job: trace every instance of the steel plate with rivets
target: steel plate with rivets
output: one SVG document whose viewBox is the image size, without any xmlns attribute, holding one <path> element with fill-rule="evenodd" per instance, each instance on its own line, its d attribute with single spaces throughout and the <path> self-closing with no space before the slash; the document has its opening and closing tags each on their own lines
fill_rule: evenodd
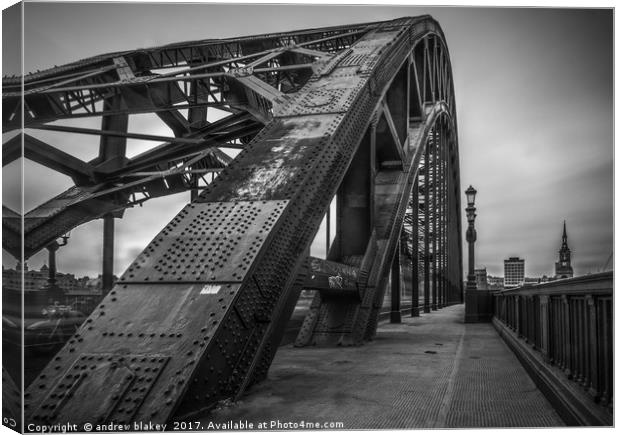
<svg viewBox="0 0 620 435">
<path fill-rule="evenodd" d="M 25 395 L 26 410 L 34 423 L 49 423 L 69 414 L 73 423 L 93 422 L 94 414 L 107 422 L 163 420 L 177 404 L 176 397 L 187 387 L 201 360 L 204 364 L 206 349 L 228 339 L 217 336 L 217 331 L 229 311 L 228 325 L 240 325 L 232 332 L 238 339 L 252 335 L 253 324 L 241 320 L 244 316 L 252 321 L 253 310 L 248 314 L 231 309 L 238 295 L 240 284 L 226 283 L 213 283 L 171 284 L 129 284 L 117 285 L 94 311 L 68 343 L 32 383 Z M 35 398 L 42 392 L 48 392 L 39 403 Z"/>
<path fill-rule="evenodd" d="M 242 281 L 251 264 L 286 206 L 287 201 L 242 201 L 236 202 L 202 203 L 189 205 L 164 228 L 130 266 L 121 278 L 121 282 L 168 282 L 172 281 L 193 282 L 215 281 L 222 282 L 238 282 Z"/>
<path fill-rule="evenodd" d="M 144 354 L 140 355 L 130 354 L 122 356 L 104 353 L 102 354 L 82 354 L 54 387 L 34 415 L 34 419 L 46 421 L 57 420 L 79 423 L 85 422 L 98 423 L 106 421 L 120 422 L 131 421 L 170 357 L 159 354 Z M 68 405 L 70 400 L 80 402 L 80 407 Z"/>
</svg>

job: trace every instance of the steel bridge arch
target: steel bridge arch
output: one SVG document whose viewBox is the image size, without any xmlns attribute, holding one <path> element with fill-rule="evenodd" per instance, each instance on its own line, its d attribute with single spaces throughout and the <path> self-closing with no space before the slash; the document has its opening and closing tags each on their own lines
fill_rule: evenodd
<svg viewBox="0 0 620 435">
<path fill-rule="evenodd" d="M 439 25 L 428 16 L 378 23 L 352 44 L 315 68 L 311 78 L 297 93 L 272 99 L 273 117 L 231 163 L 151 241 L 77 333 L 26 391 L 26 414 L 32 421 L 49 423 L 70 417 L 73 422 L 146 420 L 164 422 L 210 408 L 220 400 L 241 395 L 247 387 L 265 376 L 301 288 L 317 288 L 319 297 L 298 338 L 299 345 L 314 341 L 358 345 L 373 337 L 389 271 L 394 270 L 407 208 L 420 176 L 420 161 L 424 160 L 424 184 L 436 193 L 424 195 L 425 213 L 432 197 L 432 219 L 452 219 L 442 235 L 452 246 L 443 245 L 441 267 L 451 267 L 442 277 L 443 305 L 458 302 L 462 284 L 457 137 L 453 86 L 449 60 Z M 370 146 L 369 155 L 380 164 L 372 174 L 381 178 L 366 209 L 375 215 L 376 190 L 381 191 L 385 216 L 376 216 L 363 254 L 357 265 L 317 259 L 308 262 L 307 250 L 332 199 L 348 175 L 361 145 Z M 342 314 L 342 299 L 357 299 L 354 307 L 344 308 L 349 323 L 348 330 L 326 331 L 320 329 L 321 315 L 327 321 Z M 414 91 L 408 85 L 417 61 L 415 48 L 423 42 L 423 84 Z M 412 92 L 419 97 L 419 113 L 393 103 L 404 88 L 408 102 Z M 336 289 L 319 281 L 334 269 L 342 273 L 345 288 Z M 446 217 L 439 213 L 442 194 L 452 214 Z M 428 56 L 429 38 L 435 38 L 430 46 L 444 57 Z M 439 286 L 437 270 L 423 276 Z M 433 264 L 439 265 L 438 248 L 433 248 Z M 91 390 L 101 391 L 96 401 L 88 398 Z M 237 71 L 241 78 L 253 76 L 247 71 Z M 373 140 L 381 149 L 378 155 L 372 147 Z M 441 91 L 448 101 L 436 99 Z M 247 85 L 261 92 L 256 82 Z M 382 139 L 372 138 L 381 129 Z M 430 214 L 423 220 L 428 229 Z M 431 234 L 424 235 L 428 247 Z"/>
<path fill-rule="evenodd" d="M 352 311 L 368 311 L 365 316 L 341 310 L 344 305 L 334 290 L 326 288 L 324 283 L 306 282 L 307 287 L 322 291 L 332 297 L 336 294 L 336 302 L 331 304 L 322 301 L 320 293 L 315 296 L 310 313 L 306 318 L 296 342 L 297 346 L 334 344 L 343 345 L 358 345 L 373 338 L 376 332 L 378 313 L 384 299 L 387 276 L 390 260 L 381 265 L 351 272 L 348 267 L 332 263 L 322 264 L 315 259 L 312 272 L 316 274 L 349 274 L 352 281 L 356 281 L 357 291 L 368 298 L 375 294 L 375 299 L 363 301 L 362 307 L 357 307 Z M 454 182 L 452 191 L 453 205 L 452 225 L 457 231 L 453 239 L 456 245 L 451 247 L 451 252 L 460 254 L 455 262 L 456 268 L 451 271 L 451 296 L 448 297 L 447 288 L 443 289 L 444 294 L 438 298 L 434 288 L 432 309 L 456 303 L 463 302 L 460 278 L 462 275 L 460 215 L 458 137 L 450 61 L 448 56 L 446 60 L 448 68 L 447 80 L 449 91 L 443 90 L 450 101 L 434 97 L 434 90 L 429 92 L 435 101 L 427 104 L 422 97 L 421 110 L 425 112 L 418 143 L 413 148 L 420 150 L 420 154 L 411 156 L 411 164 L 414 169 L 408 176 L 408 182 L 400 188 L 411 195 L 415 187 L 413 179 L 418 177 L 417 172 L 421 157 L 428 146 L 428 137 L 438 121 L 444 119 L 449 125 L 448 156 L 452 161 Z M 412 47 L 410 52 L 394 70 L 398 71 L 408 60 L 409 56 L 413 57 L 416 48 L 426 43 L 429 37 L 436 37 L 443 51 L 447 56 L 447 49 L 441 28 L 437 27 L 429 30 L 418 37 Z M 373 111 L 370 122 L 372 123 L 396 75 L 381 90 L 379 100 Z M 398 236 L 393 233 L 389 239 L 393 244 L 386 250 L 386 259 L 394 258 Z M 403 211 L 399 210 L 392 228 L 397 233 L 403 225 Z M 426 284 L 436 281 L 427 271 L 424 275 Z M 370 249 L 377 240 L 370 240 L 368 248 Z M 349 325 L 343 325 L 343 319 L 352 321 Z M 425 311 L 430 311 L 430 307 L 425 307 Z M 427 288 L 426 295 L 431 292 Z"/>
</svg>

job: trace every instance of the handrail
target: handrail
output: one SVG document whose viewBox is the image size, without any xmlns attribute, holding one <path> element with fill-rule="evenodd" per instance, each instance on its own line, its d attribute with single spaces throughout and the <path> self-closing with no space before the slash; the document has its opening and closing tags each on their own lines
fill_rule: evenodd
<svg viewBox="0 0 620 435">
<path fill-rule="evenodd" d="M 549 282 L 507 289 L 496 292 L 500 295 L 505 294 L 549 294 L 560 292 L 565 292 L 568 288 L 571 292 L 578 291 L 589 291 L 592 284 L 600 284 L 608 280 L 613 280 L 613 271 L 606 271 L 572 278 L 562 279 Z M 610 289 L 608 288 L 606 283 L 603 288 Z"/>
<path fill-rule="evenodd" d="M 594 402 L 611 409 L 613 402 L 613 271 L 609 271 L 541 284 L 500 291 L 494 294 L 494 318 L 503 324 L 539 352 L 546 363 L 555 366 L 590 395 Z"/>
</svg>

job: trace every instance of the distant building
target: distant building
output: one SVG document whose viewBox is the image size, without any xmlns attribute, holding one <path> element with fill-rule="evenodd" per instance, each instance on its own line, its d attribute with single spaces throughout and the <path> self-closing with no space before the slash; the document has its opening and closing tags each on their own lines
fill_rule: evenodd
<svg viewBox="0 0 620 435">
<path fill-rule="evenodd" d="M 60 289 L 60 294 L 50 294 L 48 289 L 49 267 L 44 264 L 39 271 L 29 269 L 27 264 L 22 265 L 19 261 L 15 269 L 2 268 L 2 279 L 3 293 L 3 302 L 10 302 L 7 293 L 24 294 L 26 306 L 30 311 L 39 312 L 41 307 L 53 300 L 57 300 L 62 305 L 69 305 L 74 309 L 88 315 L 103 298 L 101 274 L 96 278 L 90 278 L 86 276 L 81 278 L 76 278 L 74 274 L 56 273 L 56 288 Z M 24 293 L 22 293 L 22 267 L 23 269 L 23 287 Z M 112 281 L 116 282 L 118 277 L 114 276 Z M 20 304 L 21 298 L 17 299 Z"/>
<path fill-rule="evenodd" d="M 571 252 L 567 244 L 566 222 L 564 221 L 562 240 L 561 247 L 559 251 L 559 261 L 555 263 L 555 279 L 569 278 L 573 278 L 573 270 L 571 264 Z"/>
<path fill-rule="evenodd" d="M 44 289 L 48 283 L 49 273 L 49 268 L 44 263 L 40 270 L 29 270 L 27 263 L 23 264 L 19 261 L 15 269 L 2 268 L 2 284 L 3 288 L 22 291 L 22 267 L 23 269 L 23 291 L 39 291 Z M 56 280 L 56 285 L 62 289 L 65 293 L 72 294 L 82 294 L 86 293 L 97 294 L 101 294 L 101 276 L 95 279 L 92 279 L 88 277 L 76 278 L 74 274 L 68 274 L 57 272 L 55 276 Z M 114 276 L 113 280 L 116 281 L 118 277 Z"/>
<path fill-rule="evenodd" d="M 481 269 L 476 269 L 474 270 L 476 282 L 477 289 L 480 290 L 486 290 L 488 289 L 487 278 L 487 273 L 486 268 L 479 268 Z"/>
<path fill-rule="evenodd" d="M 487 275 L 487 288 L 490 290 L 500 290 L 504 288 L 504 278 L 502 277 L 498 277 Z"/>
<path fill-rule="evenodd" d="M 5 269 L 3 266 L 2 287 L 5 289 L 22 290 L 22 267 L 23 269 L 23 291 L 33 291 L 40 290 L 47 284 L 47 280 L 49 275 L 49 271 L 47 266 L 43 265 L 39 271 L 33 270 L 29 270 L 27 263 L 23 265 L 19 261 L 15 269 Z"/>
<path fill-rule="evenodd" d="M 525 280 L 525 271 L 524 260 L 517 257 L 511 257 L 504 261 L 504 287 L 507 288 L 522 286 Z"/>
</svg>

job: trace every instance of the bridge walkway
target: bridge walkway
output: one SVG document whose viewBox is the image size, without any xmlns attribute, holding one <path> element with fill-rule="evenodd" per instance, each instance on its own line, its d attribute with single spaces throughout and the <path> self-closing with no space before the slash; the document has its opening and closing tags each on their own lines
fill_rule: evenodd
<svg viewBox="0 0 620 435">
<path fill-rule="evenodd" d="M 253 387 L 236 403 L 224 404 L 201 419 L 202 424 L 248 421 L 257 429 L 260 422 L 341 422 L 344 429 L 450 428 L 483 427 L 537 427 L 564 426 L 563 421 L 531 380 L 515 356 L 498 335 L 491 324 L 464 324 L 464 305 L 457 305 L 415 318 L 404 316 L 401 324 L 381 323 L 375 341 L 360 347 L 338 348 L 294 348 L 290 343 L 279 349 L 266 381 Z"/>
</svg>

